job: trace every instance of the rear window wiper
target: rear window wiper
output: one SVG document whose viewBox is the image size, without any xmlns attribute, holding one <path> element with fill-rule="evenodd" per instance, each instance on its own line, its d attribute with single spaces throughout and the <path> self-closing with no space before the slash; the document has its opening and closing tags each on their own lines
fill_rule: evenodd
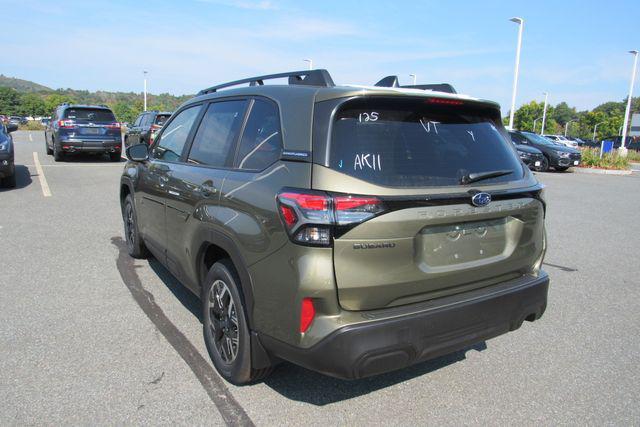
<svg viewBox="0 0 640 427">
<path fill-rule="evenodd" d="M 460 184 L 464 185 L 483 180 L 491 178 L 498 177 L 514 173 L 514 171 L 505 169 L 506 170 L 499 170 L 483 172 L 473 173 L 464 175 L 460 180 Z"/>
</svg>

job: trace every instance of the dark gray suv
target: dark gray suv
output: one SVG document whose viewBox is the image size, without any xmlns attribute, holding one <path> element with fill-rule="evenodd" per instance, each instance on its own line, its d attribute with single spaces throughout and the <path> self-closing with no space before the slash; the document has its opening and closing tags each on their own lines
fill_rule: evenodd
<svg viewBox="0 0 640 427">
<path fill-rule="evenodd" d="M 384 78 L 375 86 L 336 86 L 326 70 L 311 70 L 250 78 L 205 89 L 175 112 L 149 148 L 144 143 L 127 148 L 128 161 L 121 179 L 120 196 L 128 251 L 133 258 L 153 254 L 173 275 L 202 300 L 204 342 L 220 375 L 237 385 L 262 378 L 282 359 L 330 375 L 346 379 L 360 378 L 412 365 L 519 328 L 523 321 L 536 321 L 545 311 L 549 278 L 541 269 L 546 247 L 542 187 L 519 158 L 502 124 L 498 104 L 457 94 L 450 85 L 420 85 L 400 88 L 395 77 Z M 265 81 L 285 78 L 285 84 L 264 85 Z"/>
</svg>

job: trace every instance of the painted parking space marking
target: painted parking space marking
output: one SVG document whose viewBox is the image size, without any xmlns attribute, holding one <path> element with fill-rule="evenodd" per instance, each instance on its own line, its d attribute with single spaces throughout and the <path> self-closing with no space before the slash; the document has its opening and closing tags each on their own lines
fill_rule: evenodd
<svg viewBox="0 0 640 427">
<path fill-rule="evenodd" d="M 33 152 L 34 163 L 37 173 L 38 178 L 41 186 L 42 192 L 44 197 L 51 197 L 52 195 L 48 184 L 41 164 L 40 163 L 37 152 Z"/>
</svg>

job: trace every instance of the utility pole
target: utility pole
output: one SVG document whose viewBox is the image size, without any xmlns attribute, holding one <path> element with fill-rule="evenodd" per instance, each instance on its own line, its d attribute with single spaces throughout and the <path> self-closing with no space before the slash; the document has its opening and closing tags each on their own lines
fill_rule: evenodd
<svg viewBox="0 0 640 427">
<path fill-rule="evenodd" d="M 414 74 L 409 74 L 409 76 L 413 78 L 413 85 L 415 86 L 417 83 L 417 76 Z"/>
</svg>

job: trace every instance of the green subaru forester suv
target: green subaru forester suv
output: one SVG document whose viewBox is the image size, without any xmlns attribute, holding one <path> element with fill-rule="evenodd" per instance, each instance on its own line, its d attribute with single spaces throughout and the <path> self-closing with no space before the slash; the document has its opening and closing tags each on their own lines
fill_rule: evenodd
<svg viewBox="0 0 640 427">
<path fill-rule="evenodd" d="M 152 146 L 131 145 L 119 190 L 129 255 L 140 259 L 151 254 L 202 301 L 204 339 L 215 368 L 227 380 L 238 385 L 264 378 L 282 359 L 334 377 L 355 379 L 391 371 L 455 351 L 520 327 L 524 320 L 537 320 L 545 311 L 549 278 L 541 269 L 546 247 L 542 186 L 520 160 L 503 125 L 498 104 L 458 94 L 447 84 L 400 87 L 393 75 L 372 86 L 336 86 L 326 70 L 310 70 L 249 78 L 206 89 L 180 107 L 160 131 Z"/>
</svg>

